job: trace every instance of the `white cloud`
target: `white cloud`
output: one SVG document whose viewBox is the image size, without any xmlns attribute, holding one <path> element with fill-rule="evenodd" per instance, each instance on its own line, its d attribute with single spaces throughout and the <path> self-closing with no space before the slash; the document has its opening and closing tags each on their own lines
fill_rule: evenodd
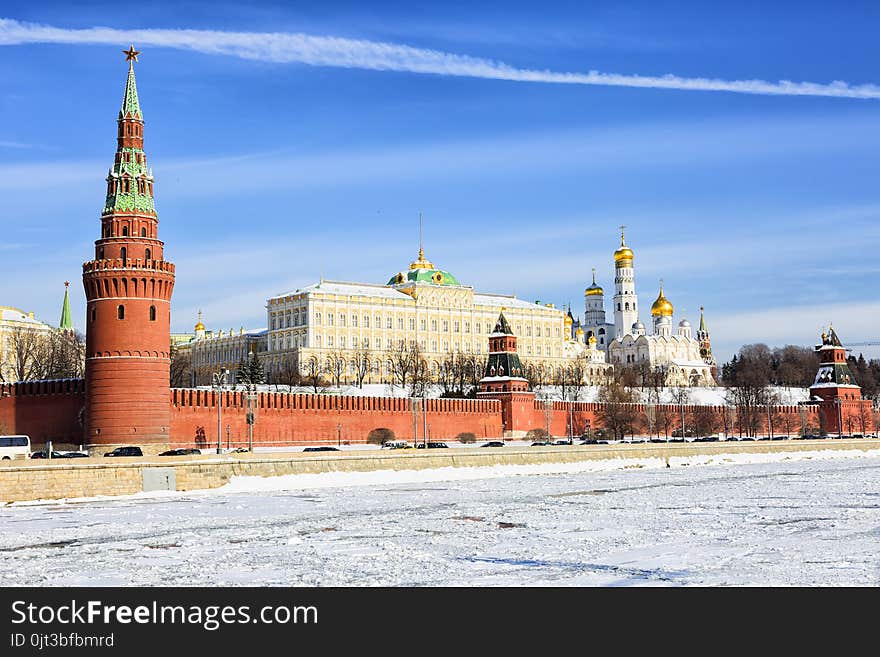
<svg viewBox="0 0 880 657">
<path fill-rule="evenodd" d="M 751 80 L 727 80 L 711 78 L 689 78 L 672 75 L 655 76 L 618 74 L 593 71 L 578 73 L 518 68 L 495 60 L 384 42 L 297 33 L 267 33 L 177 29 L 143 29 L 125 30 L 103 27 L 67 29 L 0 18 L 0 46 L 36 43 L 97 44 L 120 45 L 135 42 L 140 46 L 167 47 L 269 62 L 406 72 L 525 82 L 728 92 L 773 95 L 880 99 L 880 86 L 873 84 L 851 85 L 842 81 L 827 83 Z"/>
</svg>

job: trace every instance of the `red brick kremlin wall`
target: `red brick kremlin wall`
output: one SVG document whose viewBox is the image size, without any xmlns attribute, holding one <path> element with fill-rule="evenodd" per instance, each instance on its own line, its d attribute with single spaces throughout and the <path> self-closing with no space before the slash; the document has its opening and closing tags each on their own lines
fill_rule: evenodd
<svg viewBox="0 0 880 657">
<path fill-rule="evenodd" d="M 409 399 L 399 398 L 273 393 L 259 393 L 257 402 L 254 443 L 263 446 L 323 443 L 335 444 L 339 440 L 351 443 L 365 443 L 370 430 L 380 428 L 390 428 L 398 438 L 412 440 L 414 413 Z M 427 399 L 425 405 L 430 439 L 453 440 L 460 432 L 473 432 L 478 439 L 501 436 L 501 405 L 498 401 L 463 399 Z M 171 391 L 171 441 L 174 446 L 208 448 L 217 444 L 217 393 L 213 391 L 176 389 Z M 231 446 L 247 446 L 246 394 L 241 392 L 224 392 L 222 407 L 222 446 L 226 446 L 228 425 Z M 422 440 L 424 423 L 420 411 L 417 418 L 418 436 Z"/>
<path fill-rule="evenodd" d="M 83 412 L 85 401 L 85 385 L 83 379 L 25 382 L 0 385 L 0 433 L 29 435 L 33 445 L 41 445 L 47 440 L 52 440 L 53 444 L 65 448 L 69 446 L 81 446 L 83 439 Z"/>
<path fill-rule="evenodd" d="M 341 441 L 363 444 L 372 428 L 390 428 L 400 438 L 411 439 L 413 434 L 413 412 L 408 399 L 301 394 L 259 393 L 254 434 L 255 444 L 264 446 L 338 442 L 337 427 L 341 425 Z M 83 380 L 67 380 L 0 384 L 0 433 L 28 434 L 37 447 L 49 438 L 58 446 L 77 446 L 83 443 L 82 415 L 85 401 Z M 493 400 L 429 399 L 426 405 L 431 439 L 452 440 L 461 432 L 473 432 L 478 439 L 500 437 L 502 428 L 523 431 L 547 428 L 547 410 L 543 401 L 532 401 L 507 410 L 503 402 Z M 211 391 L 174 389 L 169 392 L 170 432 L 172 445 L 210 448 L 217 443 L 216 393 Z M 821 428 L 833 436 L 837 432 L 836 406 L 781 406 L 772 408 L 774 434 L 798 434 L 804 417 L 808 430 L 818 433 Z M 568 435 L 571 416 L 575 436 L 602 426 L 598 412 L 600 405 L 594 403 L 553 401 L 549 412 L 551 433 L 557 436 Z M 247 445 L 246 398 L 242 392 L 225 392 L 222 412 L 223 446 L 227 443 L 226 426 L 230 428 L 231 446 Z M 869 400 L 841 403 L 843 432 L 872 432 L 875 426 Z M 666 407 L 670 420 L 669 435 L 680 426 L 680 408 L 672 405 Z M 645 406 L 637 405 L 639 435 L 648 433 Z M 719 421 L 717 432 L 724 432 L 723 407 L 711 407 Z M 692 414 L 705 407 L 685 406 L 685 425 L 690 425 Z M 766 412 L 758 418 L 759 434 L 766 433 Z M 729 422 L 728 433 L 740 435 L 738 424 Z M 421 440 L 424 425 L 419 414 L 418 431 Z"/>
</svg>

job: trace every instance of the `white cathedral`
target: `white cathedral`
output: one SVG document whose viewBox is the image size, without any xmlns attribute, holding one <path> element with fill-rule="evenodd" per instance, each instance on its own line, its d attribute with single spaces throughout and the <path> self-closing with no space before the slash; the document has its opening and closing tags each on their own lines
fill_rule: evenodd
<svg viewBox="0 0 880 657">
<path fill-rule="evenodd" d="M 585 290 L 585 313 L 583 325 L 576 329 L 577 338 L 589 342 L 595 339 L 596 346 L 607 353 L 607 361 L 616 366 L 634 366 L 645 365 L 653 369 L 662 369 L 666 374 L 667 386 L 716 386 L 713 374 L 716 365 L 711 353 L 708 331 L 701 311 L 700 327 L 696 339 L 687 319 L 682 318 L 675 331 L 673 327 L 674 306 L 664 295 L 661 281 L 659 295 L 651 307 L 652 331 L 649 335 L 645 326 L 639 319 L 639 303 L 635 288 L 633 252 L 627 245 L 622 230 L 620 247 L 614 252 L 615 272 L 615 293 L 613 298 L 614 324 L 606 322 L 604 291 L 596 282 L 594 268 L 592 284 Z"/>
</svg>

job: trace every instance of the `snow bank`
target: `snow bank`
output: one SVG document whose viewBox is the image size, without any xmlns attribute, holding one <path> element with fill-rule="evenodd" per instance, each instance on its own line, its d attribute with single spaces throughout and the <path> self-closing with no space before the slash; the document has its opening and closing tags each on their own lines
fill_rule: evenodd
<svg viewBox="0 0 880 657">
<path fill-rule="evenodd" d="M 725 465 L 803 460 L 817 460 L 880 457 L 880 450 L 825 450 L 785 453 L 751 453 L 700 455 L 685 457 L 589 460 L 572 463 L 554 463 L 523 465 L 506 465 L 475 467 L 449 467 L 419 470 L 386 470 L 363 472 L 336 472 L 268 477 L 234 476 L 229 483 L 214 491 L 229 492 L 258 492 L 366 486 L 470 480 L 555 474 L 568 474 L 633 469 L 697 466 Z"/>
</svg>

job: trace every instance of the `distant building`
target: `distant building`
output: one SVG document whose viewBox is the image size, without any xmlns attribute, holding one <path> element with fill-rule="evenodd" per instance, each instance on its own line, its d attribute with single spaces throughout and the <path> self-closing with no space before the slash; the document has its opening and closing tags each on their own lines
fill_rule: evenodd
<svg viewBox="0 0 880 657">
<path fill-rule="evenodd" d="M 357 354 L 366 354 L 370 361 L 366 383 L 391 383 L 393 379 L 393 353 L 401 349 L 418 348 L 427 361 L 432 374 L 437 375 L 446 356 L 452 353 L 486 360 L 487 354 L 486 336 L 491 333 L 502 308 L 518 341 L 524 365 L 541 365 L 550 374 L 561 372 L 573 356 L 586 350 L 586 344 L 574 344 L 566 313 L 552 304 L 531 303 L 508 295 L 481 293 L 462 283 L 449 272 L 438 268 L 428 261 L 420 247 L 418 258 L 406 270 L 393 274 L 386 285 L 322 280 L 309 286 L 267 299 L 268 342 L 265 359 L 267 374 L 277 371 L 292 358 L 302 369 L 313 358 L 322 366 L 334 354 L 343 354 L 349 361 L 343 380 L 354 381 L 357 365 Z"/>
</svg>

